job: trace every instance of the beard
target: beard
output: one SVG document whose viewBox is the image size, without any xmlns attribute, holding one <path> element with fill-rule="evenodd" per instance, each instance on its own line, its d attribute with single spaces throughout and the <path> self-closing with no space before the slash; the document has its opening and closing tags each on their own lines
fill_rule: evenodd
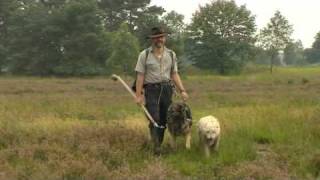
<svg viewBox="0 0 320 180">
<path fill-rule="evenodd" d="M 162 48 L 164 44 L 164 42 L 162 41 L 156 41 L 154 44 L 155 47 L 158 48 Z"/>
</svg>

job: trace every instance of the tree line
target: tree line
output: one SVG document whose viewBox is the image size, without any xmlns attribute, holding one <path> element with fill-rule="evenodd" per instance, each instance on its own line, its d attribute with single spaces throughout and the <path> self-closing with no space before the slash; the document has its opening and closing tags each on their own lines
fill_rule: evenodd
<svg viewBox="0 0 320 180">
<path fill-rule="evenodd" d="M 320 62 L 320 31 L 316 36 L 312 48 L 304 49 L 300 41 L 294 41 L 291 37 L 293 30 L 287 19 L 278 10 L 264 29 L 257 33 L 255 17 L 245 6 L 239 6 L 233 1 L 220 0 L 211 2 L 199 8 L 194 14 L 190 23 L 185 25 L 183 16 L 174 11 L 166 12 L 162 7 L 150 5 L 150 0 L 17 0 L 0 1 L 0 73 L 35 75 L 55 75 L 64 76 L 97 75 L 115 73 L 125 73 L 132 74 L 139 52 L 150 45 L 146 37 L 150 32 L 150 28 L 156 26 L 163 26 L 170 33 L 168 39 L 167 46 L 177 52 L 181 68 L 187 64 L 192 64 L 197 67 L 224 74 L 240 72 L 245 65 L 249 62 L 269 64 L 271 68 L 278 63 L 279 52 L 283 53 L 283 60 L 286 64 L 301 65 Z"/>
</svg>

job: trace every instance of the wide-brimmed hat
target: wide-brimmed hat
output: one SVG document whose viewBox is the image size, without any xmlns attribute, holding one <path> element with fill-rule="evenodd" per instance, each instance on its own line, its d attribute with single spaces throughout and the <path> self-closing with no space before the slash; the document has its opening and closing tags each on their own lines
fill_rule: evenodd
<svg viewBox="0 0 320 180">
<path fill-rule="evenodd" d="M 150 36 L 149 34 L 147 38 L 152 39 L 150 38 L 155 38 L 165 36 L 168 34 L 169 34 L 169 33 L 165 31 L 162 27 L 154 27 L 151 29 L 151 33 Z"/>
</svg>

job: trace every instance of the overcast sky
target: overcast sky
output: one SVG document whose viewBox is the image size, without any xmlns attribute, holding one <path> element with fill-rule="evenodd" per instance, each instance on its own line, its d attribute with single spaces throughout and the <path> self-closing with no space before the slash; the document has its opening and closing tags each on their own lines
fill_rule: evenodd
<svg viewBox="0 0 320 180">
<path fill-rule="evenodd" d="M 247 4 L 246 6 L 256 17 L 256 22 L 258 29 L 265 27 L 266 25 L 274 14 L 276 10 L 280 10 L 280 11 L 289 21 L 293 26 L 294 30 L 293 37 L 295 40 L 299 39 L 302 41 L 305 48 L 310 47 L 314 41 L 314 37 L 320 30 L 320 0 L 256 0 L 234 0 L 239 5 Z M 199 5 L 204 5 L 212 0 L 151 0 L 151 5 L 158 5 L 164 7 L 168 11 L 174 10 L 179 13 L 185 15 L 185 22 L 189 23 L 191 18 L 193 13 L 198 9 Z"/>
</svg>

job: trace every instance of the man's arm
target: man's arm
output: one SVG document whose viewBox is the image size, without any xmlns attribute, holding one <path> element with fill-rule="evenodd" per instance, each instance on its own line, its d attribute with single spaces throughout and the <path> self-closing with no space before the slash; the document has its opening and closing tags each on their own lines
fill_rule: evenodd
<svg viewBox="0 0 320 180">
<path fill-rule="evenodd" d="M 174 72 L 171 74 L 171 78 L 174 82 L 176 86 L 177 88 L 178 86 L 179 92 L 180 92 L 182 97 L 185 102 L 189 97 L 183 85 L 180 77 L 178 73 L 179 72 Z"/>
<path fill-rule="evenodd" d="M 135 69 L 136 73 L 137 73 L 136 82 L 136 103 L 140 104 L 140 105 L 144 103 L 144 99 L 142 93 L 143 85 L 144 81 L 144 77 L 146 64 L 146 58 L 147 58 L 145 53 L 147 52 L 145 51 L 144 51 L 140 53 L 138 59 Z"/>
<path fill-rule="evenodd" d="M 180 77 L 178 73 L 176 72 L 175 72 L 171 74 L 171 77 L 177 87 L 178 87 L 180 93 L 181 92 L 185 91 L 185 89 L 183 85 Z"/>
<path fill-rule="evenodd" d="M 142 92 L 144 80 L 144 74 L 139 72 L 137 73 L 136 86 L 136 103 L 141 104 L 143 104 L 144 103 Z"/>
</svg>

